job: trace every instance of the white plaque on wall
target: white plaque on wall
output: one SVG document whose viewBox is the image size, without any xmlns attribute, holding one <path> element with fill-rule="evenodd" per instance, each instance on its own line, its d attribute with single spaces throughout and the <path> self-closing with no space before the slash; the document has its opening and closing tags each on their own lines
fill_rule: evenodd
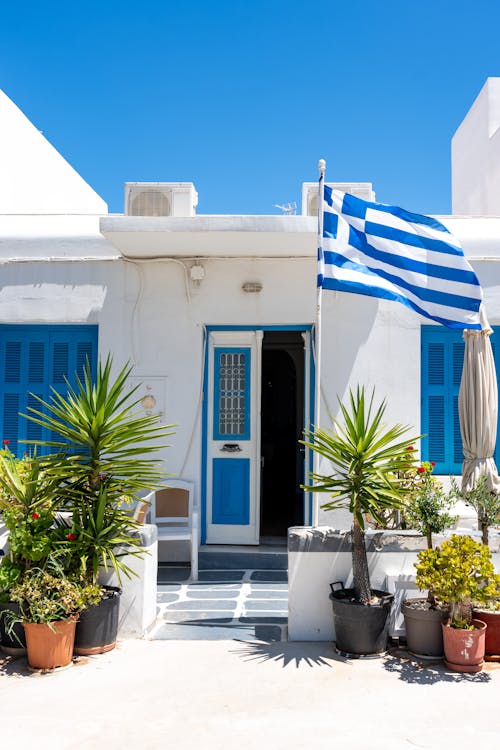
<svg viewBox="0 0 500 750">
<path fill-rule="evenodd" d="M 138 386 L 137 390 L 133 393 L 134 399 L 137 403 L 137 407 L 145 413 L 143 414 L 158 416 L 163 421 L 165 420 L 166 404 L 166 390 L 167 378 L 163 376 L 149 376 L 146 375 L 129 377 L 131 388 Z"/>
</svg>

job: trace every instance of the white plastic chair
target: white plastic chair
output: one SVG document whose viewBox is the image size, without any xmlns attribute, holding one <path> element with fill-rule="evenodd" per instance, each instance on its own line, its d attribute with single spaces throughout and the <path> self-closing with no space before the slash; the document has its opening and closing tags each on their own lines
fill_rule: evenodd
<svg viewBox="0 0 500 750">
<path fill-rule="evenodd" d="M 149 510 L 151 523 L 156 524 L 158 529 L 158 541 L 190 541 L 191 579 L 197 581 L 198 579 L 199 518 L 197 509 L 194 505 L 194 482 L 178 479 L 167 479 L 164 486 L 146 496 L 142 502 L 138 504 L 134 515 L 137 521 L 143 522 Z"/>
</svg>

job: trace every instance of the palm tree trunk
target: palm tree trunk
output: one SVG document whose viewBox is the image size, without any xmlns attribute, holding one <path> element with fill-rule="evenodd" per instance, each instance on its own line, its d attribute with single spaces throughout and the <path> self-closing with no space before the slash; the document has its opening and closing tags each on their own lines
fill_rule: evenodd
<svg viewBox="0 0 500 750">
<path fill-rule="evenodd" d="M 365 534 L 355 517 L 353 522 L 352 531 L 352 555 L 353 577 L 353 582 L 356 599 L 363 604 L 369 604 L 371 599 L 371 595 L 369 574 L 365 542 Z"/>
</svg>

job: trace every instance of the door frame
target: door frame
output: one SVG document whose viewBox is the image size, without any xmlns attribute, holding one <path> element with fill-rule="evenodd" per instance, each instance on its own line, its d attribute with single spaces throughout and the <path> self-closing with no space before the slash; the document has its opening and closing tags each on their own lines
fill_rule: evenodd
<svg viewBox="0 0 500 750">
<path fill-rule="evenodd" d="M 312 421 L 314 413 L 315 387 L 315 371 L 314 348 L 312 341 L 315 329 L 311 323 L 303 325 L 207 325 L 205 329 L 206 333 L 206 342 L 204 358 L 202 425 L 201 464 L 201 544 L 206 544 L 207 518 L 207 484 L 208 474 L 207 470 L 208 450 L 208 409 L 209 399 L 213 395 L 208 393 L 209 375 L 209 348 L 210 334 L 215 331 L 296 331 L 310 333 L 309 348 L 305 347 L 304 400 L 304 423 L 307 418 L 309 424 L 307 429 L 312 429 Z M 312 512 L 312 496 L 304 494 L 304 525 L 311 524 Z M 304 469 L 305 473 L 304 480 L 312 469 L 312 451 L 308 450 L 305 455 Z M 260 431 L 260 414 L 258 427 Z"/>
</svg>

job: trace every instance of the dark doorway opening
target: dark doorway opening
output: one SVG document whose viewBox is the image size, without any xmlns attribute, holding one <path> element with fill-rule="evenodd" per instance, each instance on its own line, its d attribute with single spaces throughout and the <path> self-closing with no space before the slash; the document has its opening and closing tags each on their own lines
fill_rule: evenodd
<svg viewBox="0 0 500 750">
<path fill-rule="evenodd" d="M 266 331 L 263 338 L 262 349 L 261 449 L 261 510 L 260 537 L 286 537 L 288 527 L 304 523 L 303 491 L 299 487 L 304 481 L 304 447 L 297 443 L 302 437 L 304 426 L 304 341 L 301 331 Z"/>
</svg>

